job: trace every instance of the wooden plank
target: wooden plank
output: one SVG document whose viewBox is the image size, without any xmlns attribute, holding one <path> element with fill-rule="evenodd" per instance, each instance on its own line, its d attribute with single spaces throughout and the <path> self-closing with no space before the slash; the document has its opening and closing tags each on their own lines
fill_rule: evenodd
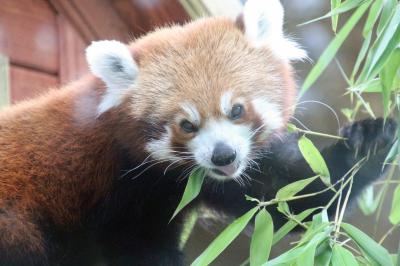
<svg viewBox="0 0 400 266">
<path fill-rule="evenodd" d="M 71 24 L 63 15 L 59 15 L 57 19 L 58 21 L 59 32 L 60 58 L 59 75 L 61 84 L 65 84 L 82 76 L 88 72 L 88 68 L 85 57 L 85 49 L 87 45 L 83 38 Z"/>
<path fill-rule="evenodd" d="M 9 63 L 8 58 L 2 55 L 0 55 L 0 108 L 6 106 L 10 104 L 10 94 L 9 89 L 10 91 L 9 84 Z"/>
<path fill-rule="evenodd" d="M 49 3 L 56 9 L 59 14 L 64 16 L 69 20 L 82 36 L 86 42 L 90 43 L 88 42 L 98 39 L 98 37 L 92 27 L 85 20 L 82 16 L 79 11 L 77 11 L 75 6 L 71 1 L 61 0 L 49 0 Z"/>
<path fill-rule="evenodd" d="M 123 41 L 129 40 L 129 30 L 126 24 L 120 18 L 118 14 L 114 9 L 109 0 L 87 0 L 83 1 L 79 0 L 49 0 L 50 2 L 58 12 L 67 18 L 82 36 L 87 43 L 94 40 L 103 39 L 115 39 Z"/>
<path fill-rule="evenodd" d="M 50 73 L 57 73 L 58 69 L 58 44 L 56 24 L 56 17 L 54 11 L 48 6 L 44 0 L 22 0 L 14 1 L 0 0 L 0 53 L 6 54 L 10 59 L 11 63 L 30 67 Z"/>
<path fill-rule="evenodd" d="M 52 20 L 55 15 L 55 11 L 49 4 L 46 0 L 0 0 L 0 9 L 8 11 L 19 16 L 23 16 L 28 17 L 35 19 L 46 21 Z"/>
<path fill-rule="evenodd" d="M 136 36 L 143 34 L 159 26 L 164 26 L 173 23 L 186 23 L 190 18 L 188 14 L 180 3 L 176 0 L 151 1 L 135 0 L 115 0 L 111 2 L 121 17 L 130 28 Z"/>
<path fill-rule="evenodd" d="M 58 79 L 56 75 L 52 75 L 30 69 L 25 68 L 17 66 L 11 64 L 10 69 L 11 102 L 14 103 L 23 100 L 35 97 L 46 91 L 50 88 L 58 86 Z"/>
<path fill-rule="evenodd" d="M 120 17 L 112 5 L 110 0 L 71 0 L 80 11 L 82 15 L 85 19 L 92 27 L 96 33 L 99 39 L 114 39 L 122 41 L 128 41 L 130 32 L 128 27 L 125 23 Z"/>
</svg>

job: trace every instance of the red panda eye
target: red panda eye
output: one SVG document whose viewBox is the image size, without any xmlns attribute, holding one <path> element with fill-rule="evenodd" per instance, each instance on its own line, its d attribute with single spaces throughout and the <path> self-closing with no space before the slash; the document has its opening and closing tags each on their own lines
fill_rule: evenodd
<svg viewBox="0 0 400 266">
<path fill-rule="evenodd" d="M 185 119 L 180 122 L 180 127 L 183 128 L 181 129 L 187 133 L 192 133 L 197 131 L 199 129 L 189 121 Z"/>
<path fill-rule="evenodd" d="M 240 104 L 235 104 L 235 106 L 234 104 L 230 113 L 230 117 L 233 121 L 234 120 L 241 118 L 244 114 L 244 106 Z"/>
</svg>

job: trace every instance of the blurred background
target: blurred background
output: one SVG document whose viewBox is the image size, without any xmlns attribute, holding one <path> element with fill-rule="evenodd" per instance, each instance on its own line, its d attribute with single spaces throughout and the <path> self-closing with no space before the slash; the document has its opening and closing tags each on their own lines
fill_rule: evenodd
<svg viewBox="0 0 400 266">
<path fill-rule="evenodd" d="M 127 42 L 157 27 L 173 23 L 183 23 L 197 17 L 213 15 L 223 15 L 235 18 L 240 11 L 245 0 L 25 0 L 0 0 L 0 107 L 33 97 L 52 87 L 58 87 L 78 78 L 87 72 L 87 66 L 84 57 L 84 49 L 92 40 L 107 39 L 115 39 Z M 337 133 L 338 127 L 334 114 L 326 107 L 311 101 L 319 101 L 331 107 L 338 114 L 341 125 L 347 121 L 339 110 L 350 106 L 349 97 L 344 95 L 346 84 L 334 62 L 300 101 L 305 101 L 297 110 L 296 118 L 312 130 L 333 134 Z M 333 36 L 329 19 L 299 27 L 298 24 L 327 13 L 330 8 L 330 0 L 287 0 L 283 2 L 286 12 L 285 24 L 287 33 L 299 42 L 308 52 L 311 59 L 316 60 L 325 48 Z M 207 221 L 207 226 L 196 225 L 185 247 L 189 262 L 193 261 L 225 225 L 215 221 Z M 375 216 L 365 217 L 355 204 L 346 219 L 379 240 L 390 227 L 386 219 L 390 203 L 388 199 L 382 214 L 383 219 L 377 220 Z M 238 265 L 248 257 L 249 237 L 243 234 L 212 265 Z M 361 44 L 361 30 L 359 26 L 352 33 L 338 54 L 337 59 L 347 73 L 351 71 Z M 295 65 L 299 85 L 313 65 L 309 61 Z M 399 232 L 391 234 L 383 243 L 391 252 L 395 252 L 400 236 Z M 375 114 L 381 115 L 380 99 L 378 95 L 370 95 L 366 98 L 371 102 Z M 272 249 L 275 255 L 286 249 L 297 236 L 291 236 Z M 326 139 L 314 138 L 315 143 L 322 147 L 330 142 Z M 348 17 L 344 15 L 339 18 L 339 28 Z"/>
</svg>

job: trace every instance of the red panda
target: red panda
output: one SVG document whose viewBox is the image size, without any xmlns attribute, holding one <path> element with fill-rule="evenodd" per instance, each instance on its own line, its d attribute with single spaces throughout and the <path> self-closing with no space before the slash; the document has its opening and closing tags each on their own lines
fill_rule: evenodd
<svg viewBox="0 0 400 266">
<path fill-rule="evenodd" d="M 279 1 L 249 0 L 244 9 L 241 24 L 226 18 L 206 18 L 183 25 L 159 29 L 127 45 L 114 41 L 93 42 L 86 50 L 87 58 L 92 74 L 58 90 L 53 90 L 40 97 L 10 107 L 0 112 L 0 265 L 91 265 L 94 252 L 108 265 L 184 265 L 185 261 L 178 245 L 185 217 L 185 211 L 168 224 L 185 186 L 180 180 L 195 166 L 203 167 L 210 179 L 225 183 L 223 192 L 210 188 L 207 181 L 198 199 L 189 208 L 203 204 L 231 215 L 240 215 L 254 204 L 244 200 L 244 194 L 267 198 L 272 197 L 281 186 L 313 174 L 296 149 L 295 136 L 273 138 L 282 133 L 292 114 L 295 101 L 295 80 L 290 61 L 305 59 L 306 53 L 282 33 L 283 11 Z M 354 163 L 355 150 L 361 151 L 359 155 L 365 154 L 371 145 L 378 145 L 377 153 L 371 157 L 360 172 L 363 180 L 355 181 L 353 195 L 357 194 L 367 183 L 379 177 L 382 161 L 393 138 L 396 125 L 390 119 L 383 131 L 382 119 L 357 122 L 342 129 L 349 142 L 340 141 L 322 152 L 328 162 L 333 178 L 339 179 Z M 291 203 L 294 212 L 326 203 L 331 195 L 327 192 L 314 198 Z M 280 214 L 270 209 L 277 227 L 285 220 Z M 324 185 L 317 183 L 308 190 L 318 190 Z M 252 163 L 260 165 L 260 171 L 253 171 Z"/>
</svg>

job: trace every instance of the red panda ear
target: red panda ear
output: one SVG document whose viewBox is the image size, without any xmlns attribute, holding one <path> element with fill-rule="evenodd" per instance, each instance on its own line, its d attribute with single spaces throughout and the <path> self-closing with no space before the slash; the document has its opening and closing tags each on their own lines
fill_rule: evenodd
<svg viewBox="0 0 400 266">
<path fill-rule="evenodd" d="M 107 90 L 98 108 L 99 115 L 111 108 L 120 104 L 125 91 L 129 89 L 134 84 L 138 74 L 138 68 L 127 46 L 120 42 L 116 41 L 96 41 L 86 48 L 86 58 L 92 73 L 103 81 L 107 85 Z"/>
<path fill-rule="evenodd" d="M 238 17 L 237 24 L 239 27 L 243 29 L 244 33 L 251 43 L 258 47 L 266 45 L 270 47 L 278 56 L 287 60 L 301 60 L 307 58 L 307 55 L 305 51 L 301 49 L 297 43 L 285 37 L 283 31 L 284 10 L 279 0 L 248 0 L 245 5 L 242 14 Z"/>
</svg>

